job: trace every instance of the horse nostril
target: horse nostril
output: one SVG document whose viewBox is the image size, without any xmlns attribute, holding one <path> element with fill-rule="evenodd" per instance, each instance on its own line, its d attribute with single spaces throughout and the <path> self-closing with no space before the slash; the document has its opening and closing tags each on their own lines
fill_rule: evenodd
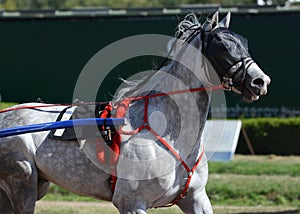
<svg viewBox="0 0 300 214">
<path fill-rule="evenodd" d="M 253 84 L 256 86 L 261 87 L 263 87 L 265 82 L 264 81 L 264 80 L 260 78 L 256 78 L 258 79 L 253 80 Z"/>
</svg>

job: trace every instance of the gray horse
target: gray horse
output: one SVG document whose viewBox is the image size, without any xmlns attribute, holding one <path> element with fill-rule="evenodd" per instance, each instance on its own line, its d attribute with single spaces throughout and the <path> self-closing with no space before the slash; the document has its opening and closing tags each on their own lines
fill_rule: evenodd
<svg viewBox="0 0 300 214">
<path fill-rule="evenodd" d="M 203 144 L 201 140 L 202 131 L 207 117 L 210 104 L 212 86 L 221 81 L 225 87 L 241 95 L 245 101 L 251 102 L 266 94 L 270 79 L 249 56 L 246 39 L 229 30 L 230 13 L 219 23 L 217 11 L 211 19 L 202 24 L 198 20 L 193 14 L 189 14 L 179 25 L 176 33 L 177 39 L 173 46 L 172 53 L 172 60 L 156 72 L 141 81 L 129 82 L 129 86 L 120 90 L 117 96 L 117 100 L 121 100 L 127 97 L 146 96 L 154 95 L 160 92 L 168 92 L 200 87 L 205 89 L 194 93 L 190 92 L 149 98 L 147 107 L 142 99 L 132 101 L 125 116 L 128 124 L 123 127 L 123 131 L 131 131 L 141 126 L 147 116 L 147 127 L 151 127 L 151 131 L 144 129 L 134 135 L 123 135 L 119 160 L 117 166 L 117 173 L 118 179 L 113 193 L 110 187 L 110 173 L 109 166 L 103 166 L 97 160 L 95 149 L 95 140 L 91 139 L 76 141 L 62 141 L 49 138 L 49 131 L 13 136 L 0 139 L 0 213 L 34 213 L 35 203 L 45 195 L 51 182 L 80 195 L 87 196 L 102 200 L 112 201 L 121 213 L 145 213 L 148 208 L 164 206 L 175 201 L 184 213 L 212 213 L 212 208 L 205 189 L 208 176 L 207 160 L 203 152 Z M 1 129 L 9 127 L 55 121 L 64 107 L 57 106 L 11 111 L 0 114 Z M 167 142 L 173 152 L 165 145 L 161 141 Z M 36 103 L 22 105 L 41 105 Z M 145 106 L 148 111 L 145 115 Z M 199 159 L 199 165 L 195 164 Z"/>
</svg>

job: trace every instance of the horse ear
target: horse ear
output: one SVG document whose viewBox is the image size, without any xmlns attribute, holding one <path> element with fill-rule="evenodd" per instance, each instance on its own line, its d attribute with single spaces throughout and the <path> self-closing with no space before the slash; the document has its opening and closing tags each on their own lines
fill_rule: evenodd
<svg viewBox="0 0 300 214">
<path fill-rule="evenodd" d="M 212 17 L 211 24 L 211 28 L 213 29 L 217 27 L 218 27 L 219 21 L 219 14 L 217 10 L 213 15 Z"/>
<path fill-rule="evenodd" d="M 229 11 L 226 16 L 226 18 L 225 16 L 219 24 L 221 28 L 222 27 L 229 28 L 231 16 L 231 14 Z"/>
</svg>

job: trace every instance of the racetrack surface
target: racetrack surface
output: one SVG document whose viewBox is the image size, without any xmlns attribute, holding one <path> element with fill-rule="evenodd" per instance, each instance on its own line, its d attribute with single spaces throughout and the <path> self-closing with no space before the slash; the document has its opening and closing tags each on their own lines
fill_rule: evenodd
<svg viewBox="0 0 300 214">
<path fill-rule="evenodd" d="M 95 213 L 99 214 L 118 214 L 117 210 L 112 203 L 106 202 L 76 202 L 54 201 L 42 201 L 37 202 L 35 213 L 40 214 L 54 214 L 58 213 L 71 214 L 91 214 Z M 214 213 L 217 214 L 263 214 L 300 214 L 300 208 L 294 207 L 272 206 L 214 206 Z M 167 209 L 166 208 L 160 209 L 152 209 L 148 212 L 151 214 L 160 214 L 158 213 L 167 214 L 176 214 L 183 213 L 175 206 Z"/>
</svg>

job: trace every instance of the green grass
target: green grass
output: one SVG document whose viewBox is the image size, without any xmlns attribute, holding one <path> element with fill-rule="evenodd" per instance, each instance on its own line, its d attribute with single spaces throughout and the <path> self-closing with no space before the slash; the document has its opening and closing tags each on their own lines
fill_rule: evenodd
<svg viewBox="0 0 300 214">
<path fill-rule="evenodd" d="M 276 206 L 280 205 L 289 206 L 300 206 L 300 178 L 298 177 L 283 175 L 275 176 L 277 175 L 247 175 L 225 174 L 210 174 L 207 189 L 208 194 L 213 204 L 222 205 L 232 205 L 255 206 L 259 205 L 266 206 Z"/>
<path fill-rule="evenodd" d="M 70 201 L 87 202 L 98 202 L 100 201 L 89 197 L 87 197 L 81 196 L 70 192 L 52 183 L 51 183 L 49 188 L 48 193 L 43 199 L 43 200 L 52 201 Z"/>
<path fill-rule="evenodd" d="M 0 102 L 0 110 L 13 106 L 17 104 L 18 103 L 12 102 Z"/>
<path fill-rule="evenodd" d="M 300 157 L 297 156 L 283 157 L 271 155 L 267 156 L 244 156 L 236 155 L 233 161 L 227 162 L 209 162 L 209 167 L 210 173 L 207 188 L 208 195 L 211 199 L 213 204 L 222 205 L 247 205 L 251 206 L 255 205 L 272 206 L 276 206 L 280 205 L 287 206 L 300 206 Z"/>
<path fill-rule="evenodd" d="M 243 158 L 238 158 L 242 156 L 236 156 L 235 160 L 230 162 L 209 162 L 209 172 L 212 173 L 225 174 L 223 173 L 231 174 L 254 175 L 281 175 L 300 176 L 300 157 L 295 156 L 290 157 L 282 158 L 270 155 L 272 156 L 255 156 L 255 158 L 248 157 L 244 156 Z"/>
</svg>

